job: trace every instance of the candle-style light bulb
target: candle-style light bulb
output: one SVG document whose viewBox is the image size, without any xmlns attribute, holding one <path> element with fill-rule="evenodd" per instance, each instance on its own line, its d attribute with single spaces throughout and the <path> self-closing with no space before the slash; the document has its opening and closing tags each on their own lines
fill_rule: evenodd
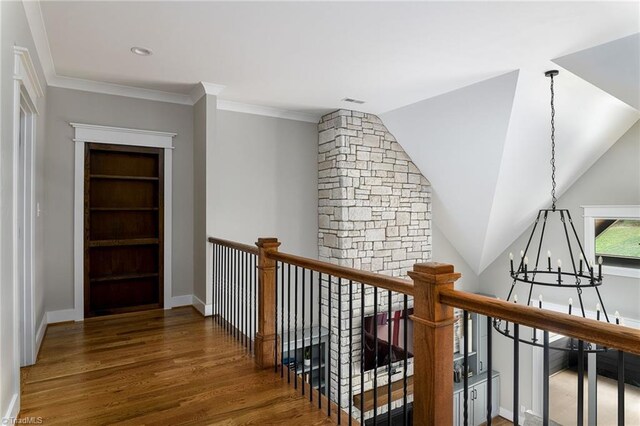
<svg viewBox="0 0 640 426">
<path fill-rule="evenodd" d="M 583 264 L 584 258 L 582 253 L 580 253 L 579 258 L 579 274 L 582 274 L 583 270 Z"/>
<path fill-rule="evenodd" d="M 600 320 L 601 308 L 601 307 L 600 303 L 597 303 L 596 306 L 597 320 Z"/>
<path fill-rule="evenodd" d="M 524 264 L 527 265 L 528 265 L 529 261 L 528 256 L 525 256 L 524 259 Z"/>
<path fill-rule="evenodd" d="M 520 256 L 521 258 L 524 257 L 524 252 L 522 249 L 520 252 Z"/>
<path fill-rule="evenodd" d="M 548 270 L 551 271 L 551 251 L 549 250 L 547 251 L 548 263 Z"/>
<path fill-rule="evenodd" d="M 615 314 L 615 318 L 616 324 L 618 324 L 619 325 L 621 321 L 620 315 L 618 311 L 616 311 Z"/>
<path fill-rule="evenodd" d="M 573 314 L 572 313 L 573 298 L 572 300 L 572 298 L 569 298 L 568 305 L 569 303 L 569 315 Z"/>
<path fill-rule="evenodd" d="M 558 267 L 557 269 L 558 275 L 558 284 L 561 285 L 562 283 L 562 273 L 561 271 L 562 263 L 561 259 L 558 259 L 557 263 Z"/>
<path fill-rule="evenodd" d="M 518 297 L 516 293 L 514 296 L 514 303 L 517 303 L 518 301 Z"/>
<path fill-rule="evenodd" d="M 542 308 L 543 297 L 542 294 L 540 294 L 538 300 L 539 298 L 539 308 Z"/>
<path fill-rule="evenodd" d="M 509 253 L 510 269 L 512 277 L 514 274 L 513 258 L 513 253 Z"/>
<path fill-rule="evenodd" d="M 603 259 L 601 255 L 598 259 L 598 274 L 600 281 L 602 278 L 602 271 Z"/>
</svg>

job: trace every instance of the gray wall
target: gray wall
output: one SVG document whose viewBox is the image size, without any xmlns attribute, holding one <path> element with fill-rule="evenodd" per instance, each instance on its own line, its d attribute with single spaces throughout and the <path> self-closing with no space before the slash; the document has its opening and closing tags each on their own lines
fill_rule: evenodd
<svg viewBox="0 0 640 426">
<path fill-rule="evenodd" d="M 12 268 L 14 255 L 10 238 L 13 227 L 12 205 L 13 165 L 13 87 L 14 45 L 27 48 L 33 60 L 40 83 L 44 88 L 46 84 L 27 22 L 22 2 L 0 2 L 0 112 L 0 273 L 0 416 L 6 415 L 12 397 L 18 393 L 19 376 L 18 361 L 14 356 L 14 338 L 17 327 L 13 305 L 14 296 Z M 35 229 L 34 292 L 37 328 L 44 315 L 43 266 L 41 261 L 43 250 L 43 222 L 41 217 L 35 219 Z M 37 101 L 39 115 L 36 119 L 35 174 L 35 182 L 36 202 L 41 201 L 43 196 L 43 148 L 46 137 L 44 130 L 46 104 L 44 96 Z"/>
<path fill-rule="evenodd" d="M 456 272 L 462 273 L 462 277 L 455 284 L 455 289 L 473 292 L 479 291 L 479 277 L 471 268 L 451 243 L 436 225 L 437 219 L 437 213 L 435 210 L 432 222 L 432 261 L 437 262 L 453 264 Z"/>
<path fill-rule="evenodd" d="M 583 240 L 583 222 L 581 205 L 640 205 L 640 122 L 637 123 L 624 135 L 586 172 L 558 199 L 557 207 L 569 209 L 579 235 Z M 638 279 L 615 276 L 606 276 L 601 292 L 607 311 L 611 316 L 617 309 L 623 317 L 640 319 L 640 283 Z M 516 256 L 524 247 L 531 230 L 531 226 L 489 266 L 480 276 L 480 291 L 491 293 L 505 299 L 510 285 L 508 253 L 512 252 Z M 493 342 L 494 365 L 501 373 L 501 407 L 511 409 L 513 359 L 511 341 L 498 335 Z M 530 348 L 521 346 L 521 404 L 532 409 L 531 381 L 532 357 Z M 542 250 L 551 250 L 553 258 L 562 257 L 564 265 L 569 263 L 568 252 L 562 250 L 566 246 L 564 235 L 558 232 L 545 231 L 545 235 L 550 243 Z M 564 305 L 568 305 L 568 298 L 573 296 L 575 309 L 577 302 L 576 292 L 563 292 L 557 290 L 543 293 L 544 300 Z M 585 309 L 594 311 L 597 302 L 592 291 L 585 290 L 583 294 L 585 302 Z M 520 291 L 522 300 L 526 297 L 525 291 Z M 538 298 L 538 293 L 534 293 L 533 297 Z M 560 171 L 563 164 L 558 163 Z"/>
<path fill-rule="evenodd" d="M 217 112 L 217 97 L 210 95 L 204 95 L 194 106 L 194 152 L 193 165 L 194 187 L 194 204 L 195 204 L 193 221 L 194 233 L 194 294 L 205 304 L 211 304 L 211 294 L 207 295 L 208 284 L 212 281 L 208 273 L 211 269 L 209 246 L 207 239 L 213 233 L 210 210 L 214 207 L 212 199 L 213 178 L 214 174 L 214 146 L 216 142 Z"/>
<path fill-rule="evenodd" d="M 188 106 L 50 87 L 47 92 L 47 141 L 44 154 L 45 196 L 43 208 L 45 231 L 44 253 L 53 255 L 45 255 L 46 287 L 46 311 L 52 311 L 73 308 L 73 223 L 74 169 L 74 130 L 68 123 L 72 122 L 163 131 L 178 133 L 174 139 L 173 166 L 173 221 L 172 274 L 173 296 L 193 294 L 193 170 L 193 108 Z"/>
<path fill-rule="evenodd" d="M 218 111 L 217 122 L 217 132 L 213 163 L 214 181 L 211 216 L 215 236 L 254 245 L 258 237 L 278 237 L 282 244 L 280 250 L 316 259 L 318 253 L 317 192 L 317 156 L 318 151 L 317 124 L 227 111 Z"/>
</svg>

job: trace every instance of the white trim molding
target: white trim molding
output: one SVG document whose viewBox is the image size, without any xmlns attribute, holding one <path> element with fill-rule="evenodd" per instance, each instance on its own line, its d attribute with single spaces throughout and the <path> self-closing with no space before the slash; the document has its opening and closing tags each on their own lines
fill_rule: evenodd
<svg viewBox="0 0 640 426">
<path fill-rule="evenodd" d="M 595 265 L 596 261 L 595 256 L 595 223 L 596 219 L 622 219 L 626 218 L 633 219 L 640 219 L 640 205 L 589 205 L 585 206 L 581 206 L 583 210 L 584 226 L 584 247 L 586 258 Z M 611 266 L 604 264 L 602 268 L 604 275 L 613 275 L 634 278 L 640 278 L 640 269 L 627 267 Z"/>
<path fill-rule="evenodd" d="M 193 295 L 193 306 L 204 316 L 211 316 L 212 314 L 212 306 L 211 304 L 207 305 L 200 299 L 195 295 Z"/>
<path fill-rule="evenodd" d="M 14 45 L 13 86 L 12 124 L 13 128 L 12 194 L 11 207 L 13 220 L 12 229 L 13 277 L 15 333 L 13 344 L 17 359 L 23 367 L 35 363 L 36 355 L 36 327 L 34 279 L 35 215 L 35 176 L 37 99 L 44 95 L 29 51 L 25 48 Z M 18 376 L 16 386 L 19 386 L 19 372 Z"/>
<path fill-rule="evenodd" d="M 148 130 L 135 129 L 76 123 L 69 123 L 75 130 L 74 142 L 100 143 L 122 145 L 130 145 L 146 147 L 152 147 L 168 149 L 173 149 L 172 140 L 177 134 L 173 133 Z"/>
<path fill-rule="evenodd" d="M 12 397 L 7 410 L 2 420 L 2 424 L 13 424 L 8 422 L 13 419 L 17 419 L 20 409 L 20 401 L 18 393 L 13 393 Z M 5 423 L 5 418 L 8 421 Z"/>
<path fill-rule="evenodd" d="M 314 123 L 318 123 L 320 120 L 320 115 L 313 114 L 302 112 L 271 107 L 246 104 L 222 99 L 218 99 L 218 110 L 223 110 L 265 116 L 284 119 Z"/>
<path fill-rule="evenodd" d="M 218 84 L 205 82 L 201 81 L 194 86 L 190 93 L 190 97 L 191 105 L 193 105 L 199 101 L 203 96 L 208 95 L 218 96 L 225 88 L 226 86 Z"/>
<path fill-rule="evenodd" d="M 31 100 L 35 101 L 35 99 L 42 97 L 44 93 L 39 81 L 35 68 L 28 50 L 18 46 L 14 46 L 15 61 L 14 66 L 14 79 L 19 80 L 25 88 Z"/>
<path fill-rule="evenodd" d="M 74 190 L 74 299 L 73 320 L 84 320 L 84 171 L 85 143 L 95 143 L 114 144 L 160 148 L 164 149 L 164 248 L 164 297 L 163 304 L 165 309 L 170 309 L 172 305 L 172 154 L 174 133 L 76 123 L 69 123 L 75 130 L 75 135 L 73 139 L 75 143 Z M 68 311 L 56 311 L 66 313 L 48 323 L 67 320 Z"/>
</svg>

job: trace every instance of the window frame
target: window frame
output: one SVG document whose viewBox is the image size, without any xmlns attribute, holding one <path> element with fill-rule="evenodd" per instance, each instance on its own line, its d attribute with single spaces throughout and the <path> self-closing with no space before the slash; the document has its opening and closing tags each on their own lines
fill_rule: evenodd
<svg viewBox="0 0 640 426">
<path fill-rule="evenodd" d="M 582 206 L 584 223 L 584 247 L 586 258 L 596 265 L 595 252 L 595 223 L 596 219 L 633 219 L 640 220 L 640 205 L 603 205 L 599 206 Z M 602 269 L 604 275 L 612 275 L 633 278 L 640 278 L 640 268 L 613 266 L 609 266 L 604 264 Z"/>
</svg>

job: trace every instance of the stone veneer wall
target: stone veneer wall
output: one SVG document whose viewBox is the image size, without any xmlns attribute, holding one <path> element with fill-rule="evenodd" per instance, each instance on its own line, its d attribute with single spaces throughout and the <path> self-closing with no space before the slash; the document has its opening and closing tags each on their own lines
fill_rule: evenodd
<svg viewBox="0 0 640 426">
<path fill-rule="evenodd" d="M 323 117 L 319 124 L 319 254 L 321 260 L 341 265 L 406 278 L 406 273 L 415 263 L 431 260 L 431 186 L 377 116 L 349 110 L 339 110 Z M 341 370 L 341 407 L 348 407 L 349 352 L 353 355 L 353 381 L 355 394 L 360 393 L 360 336 L 361 288 L 359 284 L 353 286 L 353 312 L 349 312 L 349 290 L 343 281 L 339 305 L 337 281 L 332 281 L 331 344 L 331 393 L 333 401 L 337 399 L 338 363 Z M 323 326 L 328 326 L 328 279 L 322 282 Z M 366 286 L 365 291 L 365 316 L 374 314 L 374 288 Z M 388 291 L 378 291 L 378 312 L 388 312 Z M 392 297 L 392 310 L 403 309 L 403 295 L 395 293 Z M 378 368 L 378 387 L 387 383 L 387 368 Z M 365 373 L 365 391 L 373 387 L 373 371 Z M 349 315 L 353 315 L 353 347 L 349 347 Z M 392 381 L 402 378 L 402 369 L 399 368 Z M 410 360 L 408 371 L 412 375 L 413 364 Z M 338 344 L 338 331 L 340 326 L 342 339 Z M 401 401 L 392 404 L 392 408 L 402 405 Z M 338 325 L 338 308 L 342 321 Z M 386 412 L 386 404 L 379 412 Z"/>
</svg>

